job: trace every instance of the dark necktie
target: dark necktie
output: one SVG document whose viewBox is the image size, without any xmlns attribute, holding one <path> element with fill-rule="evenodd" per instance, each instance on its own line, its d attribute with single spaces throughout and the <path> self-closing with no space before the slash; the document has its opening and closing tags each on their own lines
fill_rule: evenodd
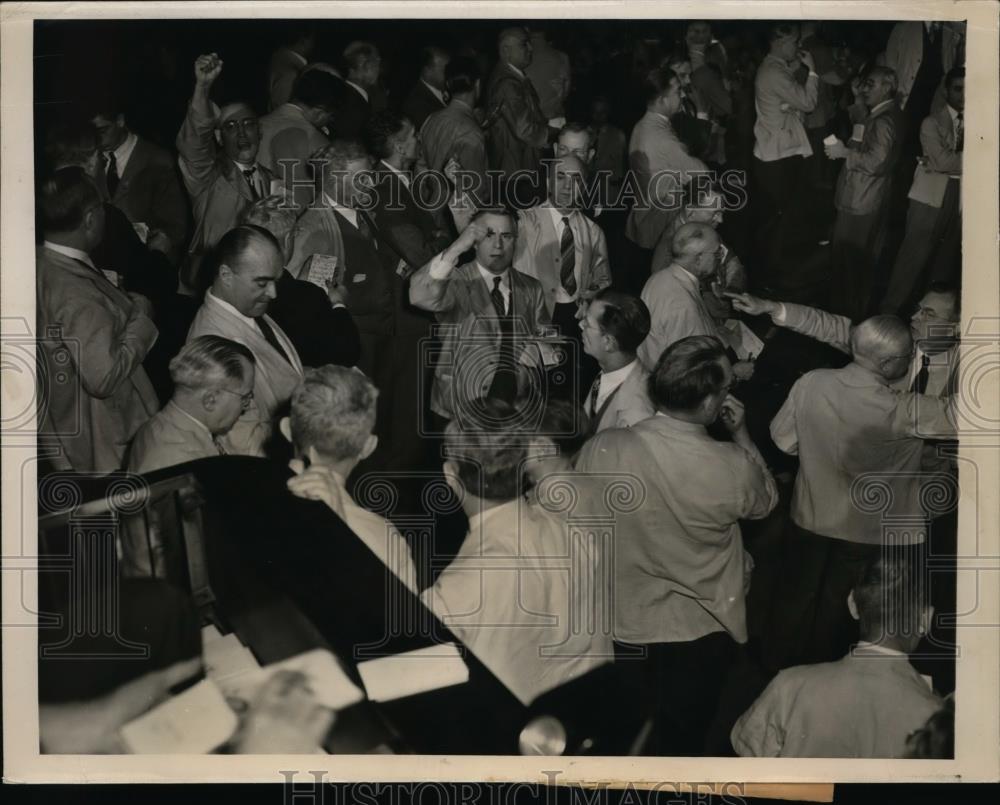
<svg viewBox="0 0 1000 805">
<path fill-rule="evenodd" d="M 113 197 L 116 190 L 120 182 L 120 177 L 118 173 L 117 162 L 114 152 L 108 153 L 108 162 L 106 172 L 106 184 L 109 197 Z"/>
<path fill-rule="evenodd" d="M 956 135 L 956 152 L 963 152 L 964 148 L 964 119 L 963 112 L 959 111 L 957 114 L 955 123 Z"/>
<path fill-rule="evenodd" d="M 260 195 L 258 191 L 255 178 L 256 170 L 256 166 L 246 169 L 242 169 L 242 172 L 245 178 L 251 194 L 252 199 L 256 201 L 260 199 Z"/>
<path fill-rule="evenodd" d="M 567 217 L 562 217 L 563 230 L 560 242 L 561 260 L 561 266 L 560 277 L 562 286 L 571 297 L 577 293 L 577 283 L 575 277 L 575 245 L 574 236 Z"/>
<path fill-rule="evenodd" d="M 367 240 L 371 242 L 377 247 L 377 242 L 374 236 L 375 230 L 373 221 L 369 217 L 365 211 L 357 210 L 357 228 L 360 234 Z"/>
<path fill-rule="evenodd" d="M 494 284 L 491 293 L 491 297 L 495 308 L 499 316 L 504 317 L 507 315 L 507 308 L 503 294 L 500 289 L 502 277 L 493 277 Z"/>
<path fill-rule="evenodd" d="M 217 451 L 220 456 L 228 455 L 228 453 L 221 442 L 220 437 L 216 435 L 213 435 L 212 438 L 213 443 Z"/>
<path fill-rule="evenodd" d="M 262 316 L 254 320 L 258 326 L 266 341 L 290 364 L 291 361 L 278 339 L 273 329 Z"/>
<path fill-rule="evenodd" d="M 923 354 L 921 358 L 921 368 L 915 376 L 910 390 L 915 393 L 924 394 L 928 385 L 929 373 L 929 355 Z"/>
<path fill-rule="evenodd" d="M 592 385 L 589 396 L 588 408 L 588 412 L 592 420 L 597 414 L 597 402 L 600 390 L 601 378 L 603 373 L 599 373 Z M 592 423 L 592 425 L 596 425 L 596 423 Z"/>
</svg>

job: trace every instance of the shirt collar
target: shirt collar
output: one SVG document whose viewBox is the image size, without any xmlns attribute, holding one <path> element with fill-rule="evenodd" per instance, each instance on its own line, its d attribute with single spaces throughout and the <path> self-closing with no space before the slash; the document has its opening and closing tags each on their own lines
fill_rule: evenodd
<svg viewBox="0 0 1000 805">
<path fill-rule="evenodd" d="M 894 102 L 894 98 L 890 98 L 878 104 L 870 110 L 869 117 L 873 117 L 884 108 L 888 107 L 890 105 Z"/>
<path fill-rule="evenodd" d="M 210 437 L 214 437 L 209 428 L 202 422 L 183 409 L 172 400 L 169 400 L 166 406 L 171 408 L 197 425 L 200 429 L 205 431 Z"/>
<path fill-rule="evenodd" d="M 228 312 L 237 317 L 255 330 L 259 329 L 256 322 L 253 318 L 248 317 L 243 314 L 231 304 L 212 293 L 210 288 L 206 293 L 206 299 L 210 298 Z"/>
<path fill-rule="evenodd" d="M 410 177 L 406 174 L 384 160 L 381 160 L 380 164 L 387 168 L 397 175 L 408 189 L 410 186 Z"/>
<path fill-rule="evenodd" d="M 564 217 L 569 219 L 571 226 L 574 218 L 578 213 L 578 210 L 573 210 L 565 214 L 565 215 L 555 208 L 555 206 L 550 202 L 546 202 L 542 205 L 546 210 L 547 208 L 558 233 L 560 224 L 561 224 Z"/>
<path fill-rule="evenodd" d="M 420 79 L 421 83 L 443 104 L 445 103 L 444 96 L 443 92 L 435 87 L 431 85 L 422 79 Z"/>
<path fill-rule="evenodd" d="M 128 132 L 124 140 L 114 151 L 116 163 L 119 167 L 126 162 L 134 149 L 137 142 L 137 137 L 133 132 Z"/>
<path fill-rule="evenodd" d="M 945 107 L 947 109 L 953 123 L 954 124 L 958 117 L 960 113 L 949 104 L 946 104 Z"/>
<path fill-rule="evenodd" d="M 493 287 L 493 279 L 498 275 L 501 279 L 500 288 L 508 288 L 510 284 L 509 279 L 510 269 L 508 268 L 503 274 L 497 275 L 485 268 L 476 261 L 476 266 L 480 274 L 486 282 L 491 291 Z"/>
<path fill-rule="evenodd" d="M 351 222 L 356 227 L 358 218 L 357 212 L 354 208 L 344 207 L 332 199 L 328 194 L 324 193 L 323 196 L 325 202 L 330 208 L 335 210 L 340 214 Z"/>
<path fill-rule="evenodd" d="M 96 270 L 96 267 L 88 254 L 82 250 L 45 240 L 42 246 L 50 250 L 84 263 Z"/>
<path fill-rule="evenodd" d="M 675 262 L 670 265 L 678 271 L 674 272 L 683 280 L 692 284 L 695 286 L 700 287 L 699 279 L 682 265 L 676 262 Z"/>
<path fill-rule="evenodd" d="M 662 424 L 665 424 L 674 429 L 679 431 L 705 433 L 705 428 L 703 424 L 689 422 L 675 418 L 659 409 L 655 415 Z"/>
<path fill-rule="evenodd" d="M 369 101 L 369 95 L 367 91 L 362 87 L 355 83 L 349 80 L 345 80 L 345 84 L 346 83 L 355 89 L 361 94 L 365 101 Z"/>
<path fill-rule="evenodd" d="M 634 359 L 624 366 L 610 372 L 602 372 L 601 377 L 601 386 L 602 390 L 605 388 L 612 389 L 623 383 L 636 364 L 636 359 Z"/>
<path fill-rule="evenodd" d="M 481 510 L 469 517 L 469 527 L 468 534 L 473 535 L 480 530 L 486 521 L 491 519 L 499 513 L 503 511 L 513 511 L 516 513 L 517 508 L 520 504 L 518 498 L 496 506 L 485 510 Z"/>
<path fill-rule="evenodd" d="M 906 658 L 908 655 L 904 652 L 881 645 L 864 641 L 859 641 L 855 646 L 855 651 L 860 651 L 868 653 L 876 653 L 901 657 Z"/>
<path fill-rule="evenodd" d="M 507 61 L 506 66 L 518 76 L 523 79 L 526 79 L 526 74 L 521 70 L 508 62 Z"/>
</svg>

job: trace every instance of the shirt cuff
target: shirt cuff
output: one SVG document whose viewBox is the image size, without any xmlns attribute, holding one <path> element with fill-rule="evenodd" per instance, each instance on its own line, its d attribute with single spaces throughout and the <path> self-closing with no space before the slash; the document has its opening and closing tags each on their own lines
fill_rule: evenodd
<svg viewBox="0 0 1000 805">
<path fill-rule="evenodd" d="M 807 78 L 816 78 L 818 79 L 819 77 L 817 73 L 813 71 L 809 71 Z"/>
<path fill-rule="evenodd" d="M 771 318 L 774 324 L 783 325 L 786 320 L 786 309 L 783 303 L 778 302 L 778 310 L 771 313 Z"/>
<path fill-rule="evenodd" d="M 706 112 L 697 112 L 696 115 L 697 119 L 702 120 L 708 120 L 710 115 Z"/>
<path fill-rule="evenodd" d="M 439 280 L 447 279 L 454 267 L 457 259 L 449 260 L 444 256 L 444 252 L 432 258 L 428 271 L 429 275 L 432 279 Z"/>
<path fill-rule="evenodd" d="M 335 310 L 341 308 L 342 308 L 346 309 L 347 306 L 343 303 L 342 303 L 337 302 L 332 305 L 332 309 Z"/>
</svg>

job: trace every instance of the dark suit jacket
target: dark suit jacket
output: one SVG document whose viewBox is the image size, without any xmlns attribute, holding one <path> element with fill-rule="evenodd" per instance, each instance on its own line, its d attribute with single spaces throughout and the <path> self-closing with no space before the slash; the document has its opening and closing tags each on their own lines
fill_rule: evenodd
<svg viewBox="0 0 1000 805">
<path fill-rule="evenodd" d="M 372 112 L 372 106 L 369 100 L 365 100 L 357 90 L 345 82 L 339 95 L 339 103 L 329 126 L 332 140 L 337 139 L 359 140 L 362 136 Z"/>
<path fill-rule="evenodd" d="M 501 104 L 500 114 L 488 132 L 490 166 L 509 174 L 519 170 L 536 171 L 539 166 L 540 155 L 548 140 L 548 124 L 542 112 L 537 94 L 529 79 L 520 77 L 507 63 L 500 62 L 493 71 L 488 88 L 488 108 L 492 110 L 497 104 Z"/>
<path fill-rule="evenodd" d="M 376 184 L 374 191 L 376 221 L 380 234 L 414 271 L 447 246 L 449 241 L 440 231 L 432 214 L 416 201 L 411 191 L 394 171 L 380 161 L 375 167 Z"/>
<path fill-rule="evenodd" d="M 418 132 L 428 116 L 433 113 L 444 109 L 446 105 L 435 95 L 431 91 L 423 81 L 418 79 L 405 100 L 401 108 L 401 113 L 412 122 Z"/>
<path fill-rule="evenodd" d="M 150 229 L 161 229 L 170 239 L 173 247 L 171 257 L 176 262 L 184 252 L 187 246 L 189 211 L 173 157 L 165 150 L 139 136 L 116 189 L 110 201 L 127 215 L 130 221 L 146 223 Z"/>
<path fill-rule="evenodd" d="M 268 308 L 268 313 L 278 324 L 293 343 L 304 366 L 315 367 L 331 364 L 354 367 L 360 355 L 360 341 L 357 328 L 347 308 L 342 307 L 334 309 L 325 293 L 313 283 L 295 278 L 286 270 L 279 279 L 277 285 L 277 296 Z"/>
</svg>

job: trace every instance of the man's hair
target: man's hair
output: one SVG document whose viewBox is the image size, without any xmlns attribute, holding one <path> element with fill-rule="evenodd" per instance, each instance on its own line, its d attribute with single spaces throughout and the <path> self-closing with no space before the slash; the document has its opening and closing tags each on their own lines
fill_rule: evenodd
<svg viewBox="0 0 1000 805">
<path fill-rule="evenodd" d="M 56 122 L 46 133 L 44 151 L 46 164 L 50 170 L 56 170 L 62 167 L 81 166 L 93 156 L 98 147 L 98 139 L 96 129 L 92 122 L 81 115 L 74 114 Z"/>
<path fill-rule="evenodd" d="M 353 41 L 347 45 L 343 51 L 342 56 L 344 64 L 349 71 L 355 71 L 363 67 L 365 63 L 375 59 L 379 56 L 378 50 L 374 44 L 364 41 Z"/>
<path fill-rule="evenodd" d="M 954 67 L 950 70 L 947 73 L 944 80 L 944 87 L 949 88 L 956 80 L 965 80 L 965 69 L 963 65 L 959 67 Z"/>
<path fill-rule="evenodd" d="M 469 93 L 473 91 L 476 83 L 481 77 L 481 72 L 475 60 L 470 57 L 461 57 L 450 60 L 445 69 L 445 81 L 448 92 L 452 95 Z"/>
<path fill-rule="evenodd" d="M 407 119 L 387 109 L 374 113 L 366 126 L 366 136 L 368 145 L 372 154 L 379 159 L 384 159 L 390 156 L 396 143 L 401 137 Z"/>
<path fill-rule="evenodd" d="M 375 425 L 378 390 L 360 370 L 333 365 L 305 369 L 303 380 L 294 391 L 291 398 L 290 425 L 294 444 L 301 453 L 310 447 L 334 462 L 358 457 Z"/>
<path fill-rule="evenodd" d="M 571 133 L 584 133 L 588 135 L 590 145 L 593 146 L 595 139 L 595 132 L 588 124 L 576 121 L 572 121 L 566 123 L 560 130 L 557 137 L 557 142 L 564 134 Z"/>
<path fill-rule="evenodd" d="M 368 159 L 369 154 L 360 142 L 354 140 L 336 139 L 318 149 L 310 156 L 310 162 L 321 162 L 321 169 L 327 172 L 334 171 L 342 171 L 346 169 L 349 162 Z"/>
<path fill-rule="evenodd" d="M 793 35 L 798 34 L 800 30 L 798 23 L 790 22 L 778 22 L 771 26 L 768 33 L 768 40 L 769 44 L 786 37 Z"/>
<path fill-rule="evenodd" d="M 676 342 L 666 349 L 659 358 L 649 378 L 648 392 L 655 405 L 665 410 L 686 411 L 694 410 L 709 396 L 721 392 L 726 385 L 726 372 L 724 366 L 726 354 L 721 342 L 713 336 L 689 336 Z"/>
<path fill-rule="evenodd" d="M 126 112 L 125 105 L 120 98 L 109 92 L 103 92 L 86 100 L 86 107 L 89 120 L 99 116 L 109 121 L 113 121 L 120 115 L 126 116 Z"/>
<path fill-rule="evenodd" d="M 684 256 L 704 253 L 709 250 L 710 243 L 718 241 L 718 235 L 710 225 L 705 223 L 689 222 L 679 227 L 673 237 L 672 248 L 675 256 Z"/>
<path fill-rule="evenodd" d="M 514 500 L 520 494 L 522 485 L 521 468 L 527 455 L 527 433 L 523 426 L 523 417 L 513 405 L 494 398 L 479 398 L 462 407 L 460 412 L 448 425 L 445 432 L 446 457 L 456 465 L 458 477 L 467 492 L 479 498 L 502 501 Z"/>
<path fill-rule="evenodd" d="M 479 220 L 486 215 L 490 215 L 506 217 L 510 220 L 516 232 L 518 225 L 518 219 L 516 214 L 512 211 L 506 208 L 500 207 L 486 207 L 477 210 L 470 219 L 470 223 Z"/>
<path fill-rule="evenodd" d="M 713 183 L 707 187 L 702 184 L 697 187 L 700 183 L 691 180 L 685 188 L 684 197 L 685 208 L 692 210 L 698 210 L 717 209 L 724 210 L 725 204 L 725 197 L 717 184 Z M 714 199 L 717 203 L 710 203 L 710 199 Z"/>
<path fill-rule="evenodd" d="M 421 72 L 432 65 L 435 60 L 438 56 L 449 57 L 448 51 L 440 46 L 430 45 L 421 48 L 419 55 L 419 67 Z"/>
<path fill-rule="evenodd" d="M 868 562 L 859 573 L 853 591 L 854 601 L 859 615 L 861 639 L 878 643 L 882 637 L 913 637 L 917 632 L 920 618 L 927 606 L 923 586 L 920 582 L 920 566 L 911 558 L 885 551 Z"/>
<path fill-rule="evenodd" d="M 211 280 L 215 280 L 222 265 L 226 265 L 235 270 L 240 264 L 245 254 L 254 243 L 269 243 L 280 255 L 282 251 L 280 245 L 272 233 L 260 226 L 252 224 L 242 224 L 226 232 L 213 250 L 210 260 L 211 272 Z"/>
<path fill-rule="evenodd" d="M 73 166 L 59 169 L 40 180 L 37 195 L 37 203 L 39 224 L 43 232 L 63 233 L 76 231 L 82 224 L 87 210 L 101 203 L 100 195 L 95 184 L 81 167 Z"/>
<path fill-rule="evenodd" d="M 267 230 L 280 243 L 285 236 L 294 228 L 297 220 L 297 214 L 284 195 L 276 194 L 258 200 L 245 210 L 241 218 L 241 223 L 252 225 Z"/>
<path fill-rule="evenodd" d="M 666 67 L 659 67 L 651 70 L 647 73 L 643 81 L 643 87 L 645 100 L 648 105 L 653 103 L 660 97 L 668 92 L 670 87 L 671 81 L 677 80 L 679 82 L 677 75 L 673 71 Z"/>
<path fill-rule="evenodd" d="M 339 106 L 344 93 L 344 83 L 333 75 L 323 70 L 309 70 L 303 72 L 296 78 L 291 91 L 291 99 L 309 107 L 319 107 L 332 112 Z"/>
<path fill-rule="evenodd" d="M 934 293 L 951 297 L 953 304 L 956 318 L 960 318 L 961 314 L 961 290 L 955 285 L 945 281 L 932 281 L 927 288 L 927 293 Z"/>
<path fill-rule="evenodd" d="M 635 353 L 639 346 L 646 338 L 651 328 L 651 316 L 647 306 L 640 297 L 610 289 L 605 289 L 598 293 L 593 300 L 603 302 L 604 307 L 597 321 L 602 333 L 614 337 L 620 351 L 631 354 Z"/>
<path fill-rule="evenodd" d="M 252 352 L 244 345 L 217 335 L 202 335 L 188 342 L 169 363 L 170 378 L 176 387 L 192 391 L 200 390 L 221 385 L 227 381 L 245 382 L 246 378 L 244 374 L 244 365 L 240 359 L 245 359 L 251 366 L 255 365 L 255 358 Z"/>
<path fill-rule="evenodd" d="M 661 66 L 670 69 L 672 69 L 674 65 L 677 65 L 690 62 L 690 56 L 684 51 L 676 50 L 667 54 L 660 62 Z"/>
<path fill-rule="evenodd" d="M 306 21 L 285 21 L 285 25 L 282 25 L 280 43 L 286 46 L 291 46 L 316 35 L 316 29 L 313 23 Z"/>
<path fill-rule="evenodd" d="M 515 38 L 520 38 L 526 35 L 527 29 L 523 26 L 509 26 L 500 31 L 497 38 L 497 44 L 498 50 L 502 50 L 505 43 L 509 40 Z"/>
<path fill-rule="evenodd" d="M 889 86 L 890 95 L 895 95 L 898 89 L 898 78 L 896 72 L 891 68 L 883 66 L 873 66 L 868 72 L 868 79 L 880 79 Z"/>
<path fill-rule="evenodd" d="M 589 436 L 589 419 L 584 409 L 579 405 L 569 400 L 551 398 L 546 401 L 545 407 L 538 422 L 537 435 L 551 440 L 558 450 L 560 456 L 571 458 L 576 455 Z"/>
<path fill-rule="evenodd" d="M 850 340 L 851 352 L 856 356 L 862 356 L 875 361 L 902 354 L 907 344 L 911 344 L 911 335 L 909 327 L 898 317 L 890 315 L 878 315 L 866 319 L 852 329 Z"/>
</svg>

